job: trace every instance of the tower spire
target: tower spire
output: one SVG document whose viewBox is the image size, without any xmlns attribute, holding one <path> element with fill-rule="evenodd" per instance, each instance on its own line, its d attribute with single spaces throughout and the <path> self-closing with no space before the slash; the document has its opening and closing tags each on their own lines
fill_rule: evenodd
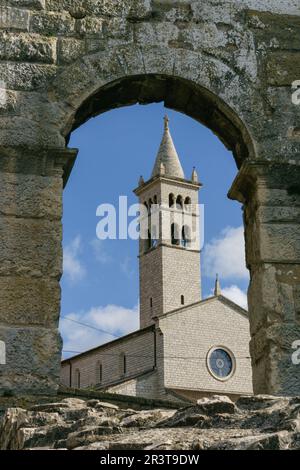
<svg viewBox="0 0 300 470">
<path fill-rule="evenodd" d="M 167 114 L 164 116 L 164 126 L 165 130 L 169 130 L 169 118 Z"/>
<path fill-rule="evenodd" d="M 216 274 L 215 287 L 214 292 L 214 296 L 220 296 L 221 294 L 221 288 L 219 279 L 219 275 L 217 274 Z"/>
<path fill-rule="evenodd" d="M 172 138 L 170 133 L 169 126 L 169 119 L 167 115 L 164 118 L 164 131 L 162 139 L 156 159 L 154 167 L 152 173 L 152 177 L 157 176 L 161 174 L 161 164 L 165 165 L 164 166 L 166 176 L 184 179 L 185 178 L 183 170 Z"/>
</svg>

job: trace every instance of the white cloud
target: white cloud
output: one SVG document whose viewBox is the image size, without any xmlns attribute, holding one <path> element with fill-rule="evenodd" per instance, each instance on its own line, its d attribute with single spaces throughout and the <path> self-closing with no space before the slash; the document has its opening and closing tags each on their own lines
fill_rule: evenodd
<svg viewBox="0 0 300 470">
<path fill-rule="evenodd" d="M 95 258 L 99 263 L 104 264 L 111 262 L 111 258 L 105 251 L 103 245 L 103 241 L 95 238 L 90 243 L 91 247 L 92 247 Z"/>
<path fill-rule="evenodd" d="M 205 245 L 203 255 L 203 263 L 204 273 L 206 276 L 214 278 L 217 272 L 221 279 L 249 279 L 249 273 L 245 265 L 245 254 L 244 231 L 243 226 L 235 228 L 231 227 L 224 228 L 219 237 L 214 239 L 209 243 Z"/>
<path fill-rule="evenodd" d="M 105 306 L 92 307 L 89 311 L 78 313 L 70 313 L 65 316 L 69 318 L 119 336 L 122 336 L 138 329 L 139 327 L 139 308 L 137 305 L 132 309 L 110 304 Z M 64 340 L 63 351 L 84 351 L 100 345 L 117 338 L 115 336 L 86 327 L 62 318 L 60 324 L 60 330 Z"/>
<path fill-rule="evenodd" d="M 133 267 L 131 258 L 127 256 L 120 264 L 121 271 L 125 274 L 126 277 L 131 278 L 134 276 L 135 272 L 134 267 Z"/>
<path fill-rule="evenodd" d="M 247 297 L 246 293 L 237 286 L 236 285 L 232 285 L 229 287 L 225 287 L 222 291 L 222 295 L 227 298 L 234 302 L 238 305 L 247 310 L 248 308 Z"/>
<path fill-rule="evenodd" d="M 81 251 L 81 239 L 78 234 L 64 249 L 63 254 L 63 270 L 64 274 L 71 282 L 75 282 L 80 280 L 85 277 L 86 271 L 79 258 L 79 255 Z"/>
</svg>

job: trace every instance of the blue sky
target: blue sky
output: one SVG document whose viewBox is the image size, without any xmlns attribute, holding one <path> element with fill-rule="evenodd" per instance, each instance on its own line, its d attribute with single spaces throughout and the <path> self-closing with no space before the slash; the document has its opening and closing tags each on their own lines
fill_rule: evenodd
<svg viewBox="0 0 300 470">
<path fill-rule="evenodd" d="M 204 223 L 205 243 L 202 258 L 202 274 L 203 298 L 211 295 L 215 273 L 219 272 L 224 294 L 244 306 L 246 301 L 245 293 L 248 283 L 248 273 L 245 268 L 241 205 L 227 198 L 227 193 L 237 172 L 236 166 L 232 155 L 211 131 L 185 115 L 164 109 L 162 103 L 144 106 L 133 106 L 111 111 L 90 120 L 72 134 L 69 146 L 80 149 L 77 160 L 64 193 L 64 241 L 64 274 L 61 282 L 62 290 L 62 316 L 93 326 L 111 333 L 107 334 L 61 318 L 60 327 L 64 342 L 64 351 L 82 351 L 138 328 L 138 242 L 131 240 L 96 240 L 96 226 L 99 219 L 96 215 L 96 208 L 103 203 L 118 205 L 119 195 L 127 195 L 129 204 L 137 202 L 132 190 L 136 187 L 141 174 L 146 181 L 150 176 L 163 132 L 163 117 L 167 111 L 170 121 L 170 130 L 187 178 L 191 176 L 192 169 L 195 165 L 203 187 L 200 192 L 200 201 L 205 206 Z M 64 357 L 71 356 L 71 352 L 64 352 Z"/>
</svg>

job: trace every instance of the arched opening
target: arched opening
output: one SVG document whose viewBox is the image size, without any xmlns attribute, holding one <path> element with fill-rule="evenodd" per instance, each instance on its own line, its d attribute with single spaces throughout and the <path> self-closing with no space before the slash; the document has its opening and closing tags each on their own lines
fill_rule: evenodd
<svg viewBox="0 0 300 470">
<path fill-rule="evenodd" d="M 182 210 L 183 208 L 183 199 L 181 195 L 178 195 L 176 199 L 176 209 L 178 210 Z"/>
<path fill-rule="evenodd" d="M 185 198 L 184 202 L 184 206 L 185 210 L 190 211 L 191 209 L 191 199 L 189 196 Z"/>
<path fill-rule="evenodd" d="M 188 248 L 190 246 L 191 240 L 191 230 L 189 226 L 188 225 L 184 225 L 182 228 L 181 239 L 181 244 L 184 248 Z"/>
<path fill-rule="evenodd" d="M 248 142 L 246 145 L 246 139 L 244 139 L 244 135 L 247 136 L 246 130 L 243 126 L 239 127 L 240 123 L 238 119 L 232 121 L 229 126 L 228 117 L 225 112 L 222 124 L 222 126 L 220 120 L 219 121 L 217 126 L 220 126 L 219 137 L 222 133 L 222 141 L 226 143 L 234 153 L 235 158 L 238 165 L 243 161 L 241 160 L 249 155 L 248 148 Z M 115 93 L 117 93 L 118 87 L 116 87 L 116 84 L 112 84 L 110 91 L 107 89 L 102 91 L 98 96 L 100 100 L 97 106 L 93 104 L 93 100 L 85 102 L 80 110 L 79 109 L 76 115 L 74 123 L 74 128 L 82 123 L 87 119 L 92 116 L 113 108 L 119 106 L 115 99 Z M 171 232 L 170 236 L 172 244 L 179 246 L 182 242 L 182 247 L 187 248 L 189 244 L 190 236 L 188 229 L 184 226 L 173 223 L 172 222 L 171 227 L 168 223 L 167 228 L 168 232 L 170 226 Z M 184 206 L 189 206 L 191 202 L 189 197 L 185 197 L 186 192 L 183 189 L 181 193 L 178 196 L 178 191 L 173 191 L 176 193 L 166 193 L 166 203 L 168 200 L 170 208 L 175 204 L 179 206 L 181 210 L 186 207 Z M 145 202 L 145 206 L 149 212 L 151 207 L 155 201 L 156 194 L 154 196 L 152 191 L 149 199 L 149 194 L 145 196 L 146 200 Z M 127 366 L 126 361 L 126 356 L 122 355 L 120 358 L 120 370 L 122 374 L 126 373 Z M 197 112 L 194 110 L 190 110 L 186 113 L 191 117 L 195 117 L 197 121 L 204 121 L 207 119 L 199 116 L 196 117 Z M 148 232 L 148 237 L 146 241 L 148 250 L 153 247 L 153 238 L 149 230 Z M 119 171 L 122 175 L 122 169 L 120 169 L 118 164 L 116 164 L 116 160 L 114 167 L 114 177 Z M 110 105 L 106 109 L 102 109 L 101 107 L 105 99 L 109 101 Z M 185 298 L 178 295 L 176 297 L 178 303 L 185 304 Z M 215 107 L 216 103 L 212 104 L 213 108 L 216 112 L 216 119 L 221 119 L 221 113 L 217 112 Z M 175 106 L 175 101 L 173 104 L 169 103 L 170 107 L 174 107 L 181 111 L 183 110 L 180 104 Z M 119 92 L 122 93 L 126 91 L 123 89 L 123 85 L 126 90 L 127 82 L 126 82 L 122 82 L 122 88 Z M 209 93 L 204 92 L 207 102 L 211 102 L 208 98 Z M 118 188 L 118 182 L 112 179 L 110 181 L 114 183 L 116 188 Z M 155 148 L 152 154 L 152 162 L 155 155 L 154 154 L 157 149 Z M 91 114 L 87 115 L 87 106 L 90 106 L 89 110 Z M 146 301 L 149 309 L 149 295 Z M 240 141 L 244 142 L 240 146 L 236 143 Z M 184 251 L 179 249 L 177 252 L 180 253 Z M 175 90 L 176 90 L 176 85 L 175 80 L 174 84 Z M 151 309 L 152 300 L 150 300 L 150 307 Z M 226 131 L 225 126 L 228 124 L 228 127 Z M 130 99 L 127 104 L 131 104 Z M 129 166 L 129 160 L 126 165 Z M 224 105 L 223 112 L 226 107 Z M 252 146 L 249 146 L 250 151 Z M 177 97 L 177 90 L 175 94 Z M 215 122 L 215 126 L 211 126 L 211 128 L 216 126 Z M 141 173 L 139 170 L 137 174 Z M 222 128 L 224 123 L 224 129 Z M 226 138 L 227 132 L 228 134 L 227 138 Z M 187 175 L 187 179 L 190 177 Z M 155 300 L 155 306 L 156 304 L 156 298 Z M 107 338 L 108 341 L 111 338 Z M 210 120 L 207 118 L 208 122 Z M 192 100 L 193 102 L 194 96 Z M 135 163 L 138 161 L 137 159 Z M 191 154 L 191 152 L 188 153 Z"/>
<path fill-rule="evenodd" d="M 175 197 L 173 193 L 170 193 L 169 196 L 169 208 L 173 208 L 175 204 Z"/>
<path fill-rule="evenodd" d="M 68 116 L 62 129 L 62 133 L 66 138 L 68 144 L 71 133 L 89 119 L 112 109 L 135 104 L 146 104 L 164 102 L 166 107 L 183 113 L 198 121 L 213 131 L 233 154 L 238 168 L 246 158 L 255 156 L 252 140 L 246 126 L 235 112 L 218 96 L 206 88 L 190 80 L 174 75 L 149 74 L 127 76 L 100 86 L 98 90 L 91 90 L 90 96 L 86 99 L 87 90 L 84 91 L 84 96 L 75 113 Z"/>
<path fill-rule="evenodd" d="M 180 245 L 180 230 L 178 224 L 174 223 L 172 223 L 171 226 L 171 244 L 174 245 Z"/>
</svg>

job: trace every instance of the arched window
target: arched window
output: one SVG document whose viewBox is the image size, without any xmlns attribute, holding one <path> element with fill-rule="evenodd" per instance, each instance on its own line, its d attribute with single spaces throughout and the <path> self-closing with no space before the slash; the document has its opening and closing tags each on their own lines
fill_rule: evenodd
<svg viewBox="0 0 300 470">
<path fill-rule="evenodd" d="M 96 383 L 102 383 L 103 377 L 103 367 L 101 362 L 99 360 L 96 365 Z"/>
<path fill-rule="evenodd" d="M 153 203 L 152 199 L 150 198 L 148 202 L 149 209 L 149 213 L 150 215 L 151 211 Z"/>
<path fill-rule="evenodd" d="M 172 194 L 169 194 L 169 205 L 170 209 L 172 207 L 174 207 L 175 203 L 175 198 L 174 194 L 170 193 Z"/>
<path fill-rule="evenodd" d="M 155 205 L 156 203 L 157 205 L 157 196 L 155 195 L 153 199 Z"/>
<path fill-rule="evenodd" d="M 6 347 L 5 342 L 1 340 L 0 343 L 0 365 L 5 365 L 6 363 Z"/>
<path fill-rule="evenodd" d="M 178 210 L 183 209 L 183 199 L 181 195 L 178 195 L 176 199 L 176 207 Z"/>
<path fill-rule="evenodd" d="M 81 386 L 81 380 L 80 373 L 79 369 L 76 369 L 75 374 L 75 387 L 79 389 Z"/>
<path fill-rule="evenodd" d="M 186 225 L 182 227 L 181 241 L 181 245 L 186 248 L 190 246 L 191 239 L 190 232 L 190 227 Z"/>
<path fill-rule="evenodd" d="M 184 305 L 185 301 L 184 299 L 184 295 L 181 295 L 181 305 Z"/>
<path fill-rule="evenodd" d="M 191 199 L 190 197 L 186 197 L 184 203 L 185 209 L 189 211 L 191 210 Z"/>
<path fill-rule="evenodd" d="M 179 228 L 177 224 L 173 223 L 171 225 L 171 241 L 172 245 L 179 245 L 180 243 L 180 237 Z"/>
</svg>

